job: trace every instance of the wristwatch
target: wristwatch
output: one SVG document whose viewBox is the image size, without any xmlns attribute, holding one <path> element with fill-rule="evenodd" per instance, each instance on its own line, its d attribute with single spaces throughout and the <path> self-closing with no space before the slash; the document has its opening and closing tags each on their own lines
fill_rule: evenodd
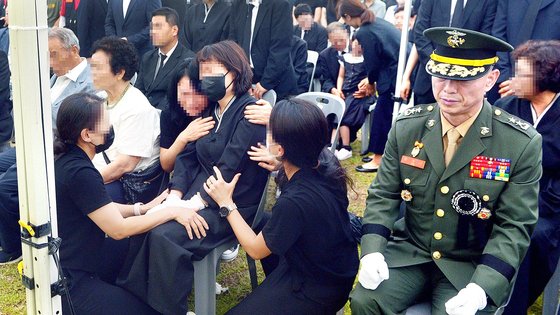
<svg viewBox="0 0 560 315">
<path fill-rule="evenodd" d="M 232 205 L 227 205 L 220 207 L 219 211 L 220 217 L 225 218 L 232 212 L 235 210 L 237 210 L 237 206 L 234 204 L 230 204 Z"/>
</svg>

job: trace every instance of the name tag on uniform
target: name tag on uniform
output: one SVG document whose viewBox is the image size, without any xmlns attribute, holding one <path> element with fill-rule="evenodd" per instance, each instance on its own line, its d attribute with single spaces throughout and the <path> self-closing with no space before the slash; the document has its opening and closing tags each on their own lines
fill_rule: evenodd
<svg viewBox="0 0 560 315">
<path fill-rule="evenodd" d="M 416 168 L 423 169 L 425 168 L 426 161 L 420 159 L 414 158 L 410 156 L 403 155 L 401 158 L 400 162 L 403 164 L 411 166 Z"/>
</svg>

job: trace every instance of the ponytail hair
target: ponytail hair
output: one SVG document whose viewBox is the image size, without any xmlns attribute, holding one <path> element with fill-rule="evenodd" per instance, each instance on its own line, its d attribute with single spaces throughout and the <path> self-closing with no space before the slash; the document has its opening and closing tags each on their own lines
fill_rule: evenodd
<svg viewBox="0 0 560 315">
<path fill-rule="evenodd" d="M 358 0 L 341 0 L 339 4 L 338 13 L 340 17 L 348 16 L 352 18 L 356 17 L 360 17 L 361 22 L 362 26 L 364 24 L 373 23 L 375 20 L 375 14 L 370 10 L 366 8 L 364 4 L 363 4 Z"/>
<path fill-rule="evenodd" d="M 76 93 L 64 99 L 59 109 L 56 121 L 57 130 L 55 132 L 54 148 L 55 160 L 68 151 L 70 145 L 75 145 L 79 139 L 81 131 L 84 129 L 96 130 L 96 124 L 100 121 L 103 111 L 104 100 L 96 95 L 88 93 Z"/>
</svg>

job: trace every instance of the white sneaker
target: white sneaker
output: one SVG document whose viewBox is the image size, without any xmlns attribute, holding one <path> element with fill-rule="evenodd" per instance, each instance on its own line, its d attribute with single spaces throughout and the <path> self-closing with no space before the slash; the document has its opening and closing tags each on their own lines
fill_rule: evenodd
<svg viewBox="0 0 560 315">
<path fill-rule="evenodd" d="M 238 244 L 233 247 L 223 252 L 221 256 L 221 260 L 228 262 L 233 260 L 237 257 L 239 250 L 239 244 Z"/>
<path fill-rule="evenodd" d="M 337 160 L 342 161 L 348 159 L 352 157 L 352 151 L 350 151 L 344 148 L 341 149 L 335 153 L 335 156 L 339 159 Z"/>
<path fill-rule="evenodd" d="M 216 285 L 215 290 L 216 295 L 219 295 L 228 291 L 229 289 L 228 287 L 224 287 L 222 286 L 217 282 L 214 284 Z"/>
</svg>

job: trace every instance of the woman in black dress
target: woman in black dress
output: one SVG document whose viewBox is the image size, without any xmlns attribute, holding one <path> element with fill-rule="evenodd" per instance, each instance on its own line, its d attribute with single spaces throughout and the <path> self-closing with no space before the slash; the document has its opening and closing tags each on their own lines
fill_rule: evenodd
<svg viewBox="0 0 560 315">
<path fill-rule="evenodd" d="M 251 87 L 252 74 L 249 63 L 241 47 L 231 41 L 223 41 L 203 48 L 197 56 L 201 81 L 201 89 L 206 95 L 210 103 L 207 109 L 203 111 L 202 117 L 212 117 L 215 123 L 209 134 L 189 144 L 179 155 L 175 163 L 174 175 L 170 183 L 170 194 L 160 208 L 177 205 L 189 210 L 193 210 L 205 219 L 209 227 L 205 237 L 190 239 L 181 225 L 170 222 L 150 231 L 145 237 L 138 251 L 130 254 L 128 261 L 117 282 L 136 294 L 160 312 L 167 314 L 185 314 L 187 310 L 187 297 L 191 290 L 194 278 L 192 261 L 201 259 L 226 238 L 233 235 L 232 227 L 219 217 L 217 204 L 207 195 L 202 186 L 208 177 L 213 174 L 213 166 L 217 167 L 226 179 L 231 180 L 236 173 L 244 173 L 234 193 L 244 218 L 250 220 L 256 212 L 267 178 L 267 172 L 249 159 L 248 151 L 259 142 L 264 142 L 267 127 L 250 123 L 244 115 L 245 108 L 257 101 L 247 93 Z"/>
<path fill-rule="evenodd" d="M 187 10 L 185 21 L 181 36 L 182 42 L 185 46 L 196 53 L 201 50 L 204 46 L 218 42 L 228 38 L 229 26 L 229 20 L 231 5 L 222 0 L 202 0 L 201 2 L 194 5 Z"/>
<path fill-rule="evenodd" d="M 273 142 L 269 144 L 270 151 L 280 160 L 288 180 L 272 211 L 272 215 L 260 234 L 255 234 L 238 208 L 242 201 L 235 196 L 234 190 L 242 173 L 234 175 L 233 180 L 223 176 L 218 168 L 214 169 L 215 175 L 208 178 L 204 188 L 220 207 L 221 220 L 228 221 L 241 245 L 248 254 L 255 259 L 262 259 L 274 253 L 281 257 L 279 265 L 249 296 L 227 314 L 335 314 L 346 302 L 358 269 L 357 243 L 353 240 L 348 216 L 347 177 L 333 153 L 319 157 L 320 153 L 329 141 L 327 121 L 318 107 L 305 101 L 294 99 L 280 102 L 273 108 L 270 121 Z"/>
<path fill-rule="evenodd" d="M 72 314 L 70 300 L 75 314 L 156 314 L 158 313 L 126 290 L 99 279 L 100 266 L 103 264 L 101 250 L 106 234 L 115 239 L 122 239 L 132 235 L 143 233 L 164 222 L 175 220 L 187 229 L 192 228 L 187 223 L 194 219 L 204 225 L 204 220 L 193 211 L 170 207 L 160 212 L 148 215 L 143 215 L 148 209 L 161 202 L 165 194 L 144 205 L 123 205 L 112 202 L 105 188 L 101 174 L 96 170 L 91 161 L 95 154 L 111 143 L 105 143 L 109 129 L 109 115 L 104 108 L 104 100 L 92 94 L 81 93 L 70 96 L 63 101 L 58 113 L 57 126 L 58 135 L 55 141 L 55 174 L 58 226 L 59 235 L 62 240 L 60 251 L 60 264 L 69 285 L 69 291 L 62 301 L 64 314 Z"/>
</svg>

